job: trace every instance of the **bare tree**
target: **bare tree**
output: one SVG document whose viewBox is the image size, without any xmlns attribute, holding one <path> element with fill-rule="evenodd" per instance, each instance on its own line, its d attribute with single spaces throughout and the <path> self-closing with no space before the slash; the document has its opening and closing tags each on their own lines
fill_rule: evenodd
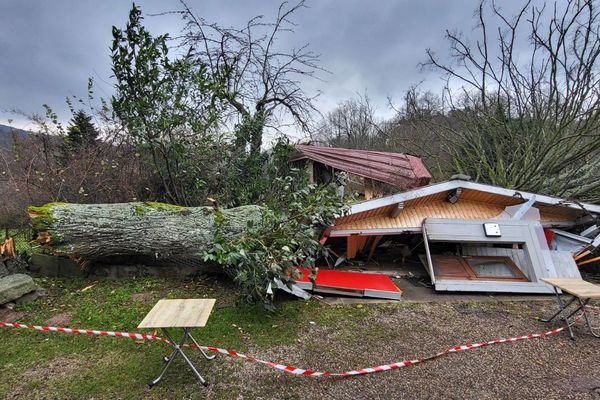
<svg viewBox="0 0 600 400">
<path fill-rule="evenodd" d="M 360 95 L 355 98 L 352 98 L 340 103 L 335 109 L 326 115 L 317 130 L 315 137 L 318 141 L 323 141 L 332 146 L 359 149 L 372 149 L 378 132 L 378 126 L 375 117 L 375 111 L 366 95 Z"/>
<path fill-rule="evenodd" d="M 574 195 L 600 200 L 600 182 L 597 178 L 600 167 L 600 77 L 598 73 L 600 49 L 600 28 L 597 2 L 593 0 L 571 0 L 540 4 L 530 0 L 513 16 L 506 15 L 495 2 L 482 1 L 476 13 L 479 40 L 471 44 L 459 34 L 447 31 L 446 36 L 449 42 L 451 62 L 446 62 L 429 50 L 426 66 L 442 72 L 448 79 L 444 95 L 450 109 L 448 114 L 458 124 L 436 124 L 433 128 L 452 156 L 455 168 L 460 172 L 467 173 L 479 180 L 504 186 L 546 192 L 557 195 Z M 530 46 L 524 60 L 522 48 L 517 46 L 527 41 Z"/>
<path fill-rule="evenodd" d="M 438 138 L 437 129 L 446 129 L 456 123 L 451 116 L 446 115 L 443 100 L 440 96 L 430 91 L 420 91 L 417 84 L 410 88 L 405 94 L 403 101 L 400 106 L 396 106 L 391 99 L 388 99 L 390 107 L 397 113 L 395 117 L 379 125 L 379 137 L 385 139 L 385 147 L 391 151 L 410 153 L 422 157 L 429 170 L 436 180 L 446 180 L 452 171 L 451 158 L 443 143 Z M 377 143 L 383 142 L 380 138 Z"/>
<path fill-rule="evenodd" d="M 305 2 L 301 1 L 291 7 L 285 2 L 280 5 L 277 16 L 273 22 L 264 22 L 263 16 L 254 17 L 241 29 L 225 28 L 213 23 L 209 23 L 195 14 L 184 0 L 180 0 L 184 9 L 181 14 L 185 24 L 182 43 L 186 49 L 191 48 L 190 58 L 196 60 L 198 64 L 225 82 L 223 96 L 239 122 L 236 131 L 236 144 L 239 149 L 245 149 L 249 146 L 250 154 L 254 155 L 260 152 L 265 127 L 272 124 L 276 127 L 284 122 L 284 116 L 292 117 L 301 129 L 308 130 L 312 113 L 317 111 L 313 102 L 315 96 L 310 96 L 302 89 L 301 80 L 308 78 L 315 78 L 318 71 L 322 70 L 319 66 L 319 56 L 312 52 L 307 44 L 295 49 L 282 49 L 278 42 L 285 33 L 293 33 L 294 24 L 292 17 L 299 10 L 305 7 Z"/>
</svg>

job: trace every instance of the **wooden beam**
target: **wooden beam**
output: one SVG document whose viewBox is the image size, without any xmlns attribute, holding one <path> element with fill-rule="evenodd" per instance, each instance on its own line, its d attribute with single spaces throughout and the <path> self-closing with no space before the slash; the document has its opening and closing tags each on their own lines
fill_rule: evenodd
<svg viewBox="0 0 600 400">
<path fill-rule="evenodd" d="M 404 208 L 404 202 L 400 202 L 396 204 L 396 205 L 392 210 L 390 214 L 390 218 L 394 218 L 398 217 Z"/>
<path fill-rule="evenodd" d="M 368 236 L 360 235 L 357 239 L 357 248 L 359 252 L 362 252 L 366 246 L 367 241 L 369 238 Z"/>
<path fill-rule="evenodd" d="M 378 235 L 380 236 L 375 236 L 372 242 L 369 254 L 367 260 L 367 261 L 371 260 L 373 256 L 377 246 L 383 237 L 383 235 Z"/>
<path fill-rule="evenodd" d="M 428 267 L 428 272 L 430 276 L 431 282 L 434 286 L 436 284 L 436 280 L 434 272 L 433 264 L 429 246 L 428 235 L 425 224 L 426 220 L 424 220 L 421 227 L 422 228 L 423 242 L 425 247 L 425 251 Z"/>
<path fill-rule="evenodd" d="M 591 263 L 595 262 L 600 261 L 600 257 L 596 257 L 584 261 L 578 262 L 577 265 L 580 266 Z"/>
<path fill-rule="evenodd" d="M 577 261 L 582 258 L 592 253 L 590 252 L 592 251 L 586 250 L 581 253 L 577 254 L 579 255 L 574 256 L 575 261 Z"/>
<path fill-rule="evenodd" d="M 512 220 L 521 220 L 524 216 L 533 206 L 536 201 L 536 195 L 534 194 L 524 203 L 521 204 L 517 206 L 511 206 L 514 207 L 518 207 L 511 217 Z"/>
<path fill-rule="evenodd" d="M 352 259 L 356 256 L 358 249 L 358 242 L 359 236 L 357 235 L 347 236 L 347 249 L 346 253 L 348 259 Z"/>
</svg>

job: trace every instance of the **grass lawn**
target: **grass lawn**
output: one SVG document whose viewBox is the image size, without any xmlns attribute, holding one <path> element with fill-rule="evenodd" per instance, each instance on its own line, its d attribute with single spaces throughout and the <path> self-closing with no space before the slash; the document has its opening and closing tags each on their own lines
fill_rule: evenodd
<svg viewBox="0 0 600 400">
<path fill-rule="evenodd" d="M 576 342 L 571 342 L 564 334 L 528 342 L 489 348 L 451 356 L 415 367 L 357 378 L 309 378 L 287 375 L 261 365 L 223 356 L 207 363 L 198 353 L 193 358 L 210 385 L 207 389 L 198 384 L 181 360 L 172 368 L 164 381 L 149 390 L 146 383 L 159 372 L 169 348 L 158 342 L 138 343 L 134 340 L 37 332 L 5 328 L 0 330 L 0 398 L 172 398 L 404 398 L 483 398 L 593 397 L 600 389 L 600 340 L 581 334 Z M 44 299 L 17 306 L 16 311 L 23 313 L 18 322 L 39 325 L 51 319 L 66 321 L 65 326 L 138 332 L 137 325 L 159 298 L 215 297 L 217 304 L 207 326 L 195 334 L 202 344 L 231 348 L 273 361 L 320 370 L 325 369 L 338 371 L 399 361 L 410 357 L 425 356 L 456 344 L 540 331 L 548 328 L 535 317 L 551 310 L 553 303 L 478 303 L 474 302 L 429 304 L 403 302 L 381 305 L 328 306 L 317 301 L 280 300 L 275 313 L 267 313 L 261 307 L 235 306 L 237 289 L 224 278 L 207 277 L 181 281 L 151 278 L 105 281 L 37 279 L 48 295 Z M 600 319 L 594 315 L 596 325 Z"/>
</svg>

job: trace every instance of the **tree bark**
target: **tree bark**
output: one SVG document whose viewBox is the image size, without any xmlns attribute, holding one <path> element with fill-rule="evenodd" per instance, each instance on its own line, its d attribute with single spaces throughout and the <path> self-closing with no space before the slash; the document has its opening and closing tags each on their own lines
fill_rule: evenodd
<svg viewBox="0 0 600 400">
<path fill-rule="evenodd" d="M 252 205 L 217 211 L 214 207 L 182 207 L 161 203 L 145 202 L 112 204 L 84 204 L 50 203 L 40 207 L 28 207 L 32 225 L 37 233 L 36 241 L 52 254 L 69 256 L 81 262 L 88 262 L 115 255 L 128 256 L 168 256 L 197 257 L 204 251 L 212 248 L 217 227 L 222 238 L 227 241 L 241 234 L 249 221 L 259 222 L 262 207 Z"/>
</svg>

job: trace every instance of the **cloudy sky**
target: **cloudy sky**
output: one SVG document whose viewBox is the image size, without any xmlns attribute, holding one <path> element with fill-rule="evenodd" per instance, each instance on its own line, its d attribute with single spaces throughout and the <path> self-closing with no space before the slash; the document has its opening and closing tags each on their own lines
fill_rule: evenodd
<svg viewBox="0 0 600 400">
<path fill-rule="evenodd" d="M 413 84 L 421 82 L 424 88 L 439 88 L 442 83 L 437 73 L 419 70 L 418 64 L 424 60 L 427 47 L 443 55 L 448 50 L 444 36 L 445 29 L 458 30 L 468 37 L 475 36 L 473 14 L 478 0 L 447 1 L 379 0 L 375 2 L 351 0 L 308 0 L 308 7 L 299 11 L 294 19 L 298 24 L 295 35 L 282 38 L 292 46 L 307 42 L 315 52 L 321 54 L 322 66 L 332 73 L 322 75 L 323 81 L 306 82 L 308 92 L 322 91 L 317 104 L 324 114 L 339 103 L 359 93 L 367 93 L 381 117 L 392 115 L 387 106 L 387 97 L 399 98 Z M 28 113 L 41 112 L 43 103 L 51 105 L 64 120 L 71 118 L 64 101 L 67 95 L 85 95 L 88 76 L 95 79 L 98 95 L 108 97 L 112 92 L 109 52 L 112 25 L 124 26 L 131 3 L 126 1 L 60 0 L 53 1 L 15 0 L 1 0 L 0 5 L 0 124 L 6 124 L 9 117 L 14 120 L 13 125 L 22 127 L 25 123 L 17 116 L 11 115 L 7 110 L 15 108 Z M 279 5 L 278 1 L 223 0 L 219 1 L 189 0 L 191 6 L 201 17 L 224 26 L 239 26 L 253 16 L 264 15 L 268 19 L 272 18 Z M 177 18 L 147 16 L 146 23 L 152 33 L 177 33 L 181 26 Z M 181 8 L 177 1 L 139 0 L 144 15 Z"/>
</svg>

